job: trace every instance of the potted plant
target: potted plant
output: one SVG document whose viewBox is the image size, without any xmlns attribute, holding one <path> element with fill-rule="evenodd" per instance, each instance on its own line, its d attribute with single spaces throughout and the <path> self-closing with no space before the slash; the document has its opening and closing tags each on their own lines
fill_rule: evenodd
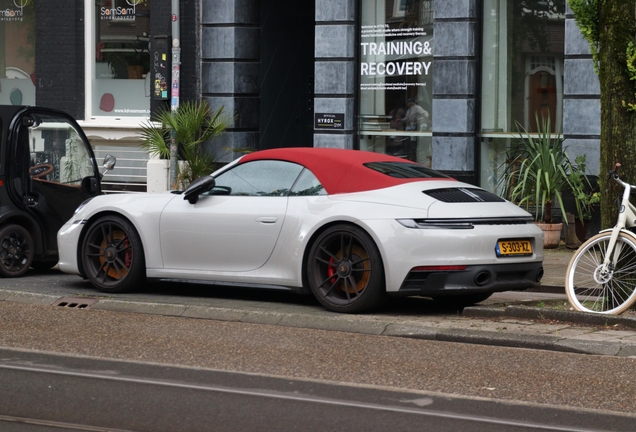
<svg viewBox="0 0 636 432">
<path fill-rule="evenodd" d="M 223 132 L 228 126 L 228 120 L 225 116 L 223 106 L 215 112 L 211 111 L 209 105 L 204 101 L 184 101 L 174 112 L 168 109 L 163 109 L 158 112 L 155 121 L 146 121 L 141 127 L 142 146 L 150 155 L 165 159 L 170 159 L 171 130 L 175 132 L 175 136 L 179 151 L 179 159 L 186 162 L 178 165 L 178 184 L 169 186 L 176 189 L 180 187 L 184 188 L 197 178 L 211 173 L 216 166 L 215 155 L 203 148 L 202 144 Z"/>
<path fill-rule="evenodd" d="M 517 125 L 520 132 L 519 144 L 508 158 L 509 162 L 503 176 L 504 189 L 509 200 L 529 210 L 533 205 L 536 223 L 544 230 L 544 248 L 556 248 L 560 241 L 562 226 L 562 222 L 557 222 L 553 216 L 553 204 L 557 204 L 563 210 L 563 194 L 571 189 L 570 177 L 573 167 L 562 145 L 562 141 L 559 137 L 552 134 L 549 116 L 540 118 L 536 113 L 535 118 L 537 126 L 537 137 L 531 136 L 521 125 Z"/>
</svg>

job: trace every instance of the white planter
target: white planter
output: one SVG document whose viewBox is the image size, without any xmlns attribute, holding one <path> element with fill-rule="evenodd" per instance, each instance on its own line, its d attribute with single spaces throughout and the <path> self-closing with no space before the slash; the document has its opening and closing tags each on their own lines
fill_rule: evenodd
<svg viewBox="0 0 636 432">
<path fill-rule="evenodd" d="M 148 159 L 147 166 L 147 192 L 150 193 L 163 192 L 173 189 L 169 187 L 169 169 L 170 161 L 165 159 L 154 159 Z M 178 161 L 180 170 L 183 170 L 186 161 Z M 179 188 L 181 191 L 181 187 L 179 184 Z"/>
<path fill-rule="evenodd" d="M 169 169 L 169 160 L 161 159 L 149 159 L 147 163 L 147 193 L 163 192 L 168 191 Z"/>
</svg>

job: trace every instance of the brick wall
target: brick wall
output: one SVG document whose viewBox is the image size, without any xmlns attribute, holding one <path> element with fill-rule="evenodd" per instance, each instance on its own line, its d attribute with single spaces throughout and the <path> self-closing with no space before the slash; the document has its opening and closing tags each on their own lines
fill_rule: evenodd
<svg viewBox="0 0 636 432">
<path fill-rule="evenodd" d="M 181 22 L 180 28 L 182 49 L 181 56 L 180 98 L 184 100 L 196 100 L 201 98 L 200 61 L 199 55 L 200 51 L 200 30 L 201 26 L 199 18 L 200 4 L 201 0 L 180 0 Z"/>
<path fill-rule="evenodd" d="M 46 2 L 34 2 L 36 23 L 35 29 L 36 37 L 36 58 L 35 62 L 36 84 L 36 101 L 39 106 L 60 109 L 79 119 L 84 119 L 84 0 L 47 0 Z"/>
</svg>

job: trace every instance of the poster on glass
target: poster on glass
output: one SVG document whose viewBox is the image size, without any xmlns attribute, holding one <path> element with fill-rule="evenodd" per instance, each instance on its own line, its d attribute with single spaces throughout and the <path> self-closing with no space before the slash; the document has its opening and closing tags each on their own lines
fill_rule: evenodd
<svg viewBox="0 0 636 432">
<path fill-rule="evenodd" d="M 432 89 L 433 57 L 433 1 L 393 0 L 375 0 L 363 3 L 360 29 L 359 64 L 359 88 L 360 112 L 359 123 L 360 149 L 389 154 L 419 162 L 431 167 Z"/>
</svg>

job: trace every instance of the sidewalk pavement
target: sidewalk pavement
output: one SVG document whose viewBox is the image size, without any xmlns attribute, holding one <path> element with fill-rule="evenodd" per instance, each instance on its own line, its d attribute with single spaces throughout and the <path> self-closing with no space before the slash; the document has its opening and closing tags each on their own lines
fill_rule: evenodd
<svg viewBox="0 0 636 432">
<path fill-rule="evenodd" d="M 133 313 L 143 313 L 270 325 L 276 325 L 431 340 L 550 350 L 611 356 L 636 357 L 636 313 L 620 316 L 609 316 L 571 311 L 563 288 L 565 272 L 574 251 L 563 248 L 545 251 L 544 267 L 545 273 L 541 288 L 534 291 L 496 293 L 484 302 L 464 309 L 462 313 L 444 312 L 421 312 L 416 308 L 407 312 L 348 315 L 329 312 L 317 305 L 290 303 L 267 303 L 242 299 L 207 298 L 194 302 L 190 299 L 177 297 L 164 298 L 157 296 L 127 300 L 126 296 L 65 298 L 61 305 L 59 296 L 0 289 L 0 301 L 9 301 Z"/>
</svg>

